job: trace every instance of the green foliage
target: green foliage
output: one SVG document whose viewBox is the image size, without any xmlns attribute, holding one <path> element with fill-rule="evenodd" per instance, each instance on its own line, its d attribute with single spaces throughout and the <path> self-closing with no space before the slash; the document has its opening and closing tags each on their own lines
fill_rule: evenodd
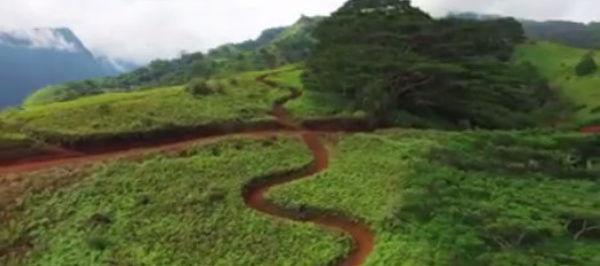
<svg viewBox="0 0 600 266">
<path fill-rule="evenodd" d="M 473 126 L 492 128 L 516 128 L 534 125 L 535 119 L 532 113 L 554 100 L 554 92 L 548 91 L 544 81 L 533 68 L 508 62 L 516 44 L 524 41 L 524 33 L 519 23 L 512 19 L 477 21 L 447 18 L 436 20 L 420 10 L 411 6 L 409 1 L 390 1 L 352 0 L 316 27 L 314 35 L 319 41 L 315 46 L 308 62 L 305 83 L 308 90 L 334 92 L 355 103 L 375 119 L 390 120 L 394 112 L 401 111 L 432 120 L 443 120 L 458 126 L 466 121 Z"/>
<path fill-rule="evenodd" d="M 582 57 L 580 62 L 579 62 L 575 68 L 575 72 L 577 76 L 585 76 L 590 75 L 594 73 L 598 70 L 598 67 L 594 59 L 594 57 L 593 53 L 588 53 Z"/>
<path fill-rule="evenodd" d="M 376 234 L 377 244 L 365 265 L 594 265 L 599 264 L 600 232 L 596 227 L 600 225 L 599 168 L 596 162 L 600 159 L 599 138 L 595 136 L 552 134 L 537 132 L 513 133 L 509 132 L 445 133 L 430 131 L 410 131 L 402 130 L 342 137 L 335 148 L 330 149 L 332 154 L 331 165 L 326 171 L 313 178 L 273 190 L 268 197 L 290 207 L 308 205 L 331 210 L 339 210 L 369 224 Z"/>
<path fill-rule="evenodd" d="M 241 196 L 245 185 L 253 179 L 273 173 L 299 168 L 309 163 L 311 154 L 298 139 L 280 138 L 267 146 L 261 141 L 232 139 L 200 147 L 192 147 L 173 155 L 153 155 L 139 162 L 116 161 L 93 167 L 85 177 L 75 185 L 52 191 L 46 189 L 34 190 L 24 197 L 22 205 L 11 210 L 12 221 L 0 221 L 0 248 L 22 237 L 33 238 L 35 242 L 33 249 L 24 256 L 22 263 L 16 263 L 16 257 L 0 257 L 0 265 L 106 265 L 110 264 L 131 265 L 324 265 L 347 253 L 350 248 L 349 240 L 344 235 L 311 225 L 275 219 L 247 208 Z M 41 172 L 36 178 L 46 178 L 53 172 Z"/>
</svg>

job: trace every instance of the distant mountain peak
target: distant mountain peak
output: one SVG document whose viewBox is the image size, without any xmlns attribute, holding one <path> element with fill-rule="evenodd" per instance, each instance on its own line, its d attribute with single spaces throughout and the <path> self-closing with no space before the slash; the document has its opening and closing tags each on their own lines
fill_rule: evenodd
<svg viewBox="0 0 600 266">
<path fill-rule="evenodd" d="M 133 68 L 125 62 L 107 59 L 103 60 L 96 58 L 70 29 L 66 28 L 0 29 L 0 108 L 7 106 L 14 106 L 19 104 L 27 95 L 40 88 L 61 82 L 112 76 Z"/>
<path fill-rule="evenodd" d="M 4 46 L 31 49 L 41 49 L 54 50 L 66 52 L 79 52 L 85 49 L 82 44 L 68 28 L 34 28 L 30 29 L 0 29 L 0 46 Z"/>
</svg>

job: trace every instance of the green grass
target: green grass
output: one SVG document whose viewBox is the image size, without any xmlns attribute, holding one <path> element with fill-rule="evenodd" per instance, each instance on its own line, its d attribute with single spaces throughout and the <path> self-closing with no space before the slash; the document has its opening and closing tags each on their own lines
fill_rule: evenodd
<svg viewBox="0 0 600 266">
<path fill-rule="evenodd" d="M 349 251 L 350 243 L 346 236 L 307 224 L 297 223 L 264 215 L 246 207 L 241 196 L 244 185 L 256 178 L 275 172 L 298 168 L 308 163 L 312 156 L 298 139 L 280 138 L 276 140 L 249 140 L 235 139 L 200 147 L 193 147 L 176 155 L 153 155 L 139 162 L 115 161 L 96 166 L 88 175 L 74 185 L 56 190 L 45 189 L 33 190 L 23 198 L 23 204 L 11 211 L 12 221 L 0 226 L 0 247 L 21 237 L 34 239 L 34 249 L 19 263 L 15 257 L 0 257 L 0 264 L 7 265 L 229 265 L 324 265 Z M 40 173 L 33 179 L 45 179 L 48 173 Z"/>
<path fill-rule="evenodd" d="M 116 136 L 124 134 L 152 132 L 177 127 L 181 128 L 238 121 L 248 122 L 259 121 L 274 121 L 269 112 L 275 100 L 288 94 L 290 87 L 301 89 L 301 65 L 288 65 L 278 69 L 249 72 L 233 75 L 225 75 L 209 82 L 214 86 L 222 88 L 221 92 L 199 97 L 195 97 L 187 92 L 183 86 L 160 88 L 128 92 L 112 92 L 81 98 L 71 101 L 27 106 L 20 110 L 11 110 L 0 115 L 6 121 L 15 127 L 21 128 L 33 138 L 47 139 L 62 142 L 93 140 L 98 136 Z M 289 103 L 287 107 L 299 119 L 330 117 L 349 117 L 357 114 L 344 108 L 342 99 L 334 95 L 311 91 L 306 91 L 301 98 Z M 279 83 L 282 88 L 274 89 L 255 81 L 261 75 L 275 73 L 270 78 Z"/>
<path fill-rule="evenodd" d="M 291 87 L 303 90 L 303 86 L 301 77 L 303 72 L 302 65 L 291 65 L 280 68 L 275 71 L 279 72 L 269 77 L 269 79 L 274 81 L 283 86 L 287 87 Z"/>
<path fill-rule="evenodd" d="M 158 88 L 150 90 L 134 92 L 110 93 L 82 98 L 68 102 L 54 103 L 26 108 L 21 111 L 12 111 L 8 118 L 13 124 L 25 125 L 25 129 L 69 136 L 83 137 L 96 134 L 119 134 L 133 132 L 144 132 L 169 128 L 174 126 L 189 127 L 207 124 L 234 121 L 245 121 L 272 120 L 268 113 L 274 100 L 285 94 L 255 82 L 252 77 L 257 73 L 249 73 L 233 82 L 233 78 L 211 81 L 224 89 L 222 93 L 216 93 L 198 98 L 186 92 L 183 87 Z"/>
<path fill-rule="evenodd" d="M 591 111 L 600 106 L 600 72 L 584 77 L 578 77 L 575 73 L 575 68 L 581 59 L 588 51 L 582 49 L 570 47 L 555 43 L 547 42 L 537 42 L 522 45 L 517 48 L 515 55 L 515 60 L 522 60 L 531 62 L 539 69 L 542 75 L 549 79 L 552 86 L 559 89 L 577 105 L 585 107 L 576 114 L 576 120 L 583 121 L 594 120 L 600 118 L 600 113 Z M 600 53 L 595 53 L 596 62 L 600 63 Z"/>
<path fill-rule="evenodd" d="M 365 265 L 599 265 L 600 235 L 590 231 L 576 241 L 572 237 L 581 227 L 583 219 L 589 219 L 590 224 L 600 224 L 600 187 L 598 181 L 600 168 L 593 163 L 600 159 L 599 138 L 582 136 L 499 133 L 446 133 L 431 131 L 391 131 L 377 134 L 361 134 L 343 137 L 336 148 L 332 149 L 333 158 L 329 169 L 314 178 L 300 181 L 271 191 L 269 197 L 279 203 L 291 207 L 306 205 L 332 210 L 339 210 L 371 226 L 376 235 L 376 248 Z M 503 249 L 490 238 L 495 237 L 516 243 L 522 232 L 523 238 L 520 244 L 509 245 Z M 570 219 L 571 225 L 564 226 Z"/>
</svg>

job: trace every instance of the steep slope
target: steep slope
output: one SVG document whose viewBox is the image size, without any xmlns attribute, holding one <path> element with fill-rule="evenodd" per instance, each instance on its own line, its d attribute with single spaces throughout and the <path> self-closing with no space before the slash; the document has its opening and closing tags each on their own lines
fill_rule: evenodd
<svg viewBox="0 0 600 266">
<path fill-rule="evenodd" d="M 42 87 L 64 81 L 76 80 L 113 75 L 118 71 L 114 69 L 109 69 L 98 62 L 71 30 L 64 28 L 56 29 L 41 29 L 0 31 L 0 107 L 19 105 L 28 94 Z"/>
</svg>

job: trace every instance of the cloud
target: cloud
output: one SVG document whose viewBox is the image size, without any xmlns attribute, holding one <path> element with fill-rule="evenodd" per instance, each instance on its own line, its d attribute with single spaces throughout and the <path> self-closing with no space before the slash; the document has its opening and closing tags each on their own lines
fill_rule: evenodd
<svg viewBox="0 0 600 266">
<path fill-rule="evenodd" d="M 68 42 L 64 37 L 54 31 L 47 29 L 39 29 L 32 28 L 28 29 L 20 29 L 0 30 L 0 44 L 11 45 L 11 43 L 2 40 L 2 37 L 11 39 L 20 43 L 24 43 L 29 49 L 53 49 L 62 51 L 73 52 L 77 51 L 77 44 Z"/>
<path fill-rule="evenodd" d="M 0 9 L 0 25 L 13 28 L 52 27 L 70 27 L 94 53 L 144 62 L 156 58 L 168 58 L 176 56 L 183 50 L 190 51 L 206 50 L 226 42 L 236 42 L 255 37 L 265 28 L 291 24 L 303 14 L 307 15 L 328 14 L 343 4 L 345 0 L 168 0 L 2 0 L 2 6 L 9 7 Z M 569 19 L 581 21 L 590 21 L 600 6 L 597 0 L 532 0 L 528 1 L 516 0 L 413 0 L 414 4 L 435 15 L 442 15 L 450 11 L 475 11 L 508 15 L 537 19 Z"/>
</svg>

